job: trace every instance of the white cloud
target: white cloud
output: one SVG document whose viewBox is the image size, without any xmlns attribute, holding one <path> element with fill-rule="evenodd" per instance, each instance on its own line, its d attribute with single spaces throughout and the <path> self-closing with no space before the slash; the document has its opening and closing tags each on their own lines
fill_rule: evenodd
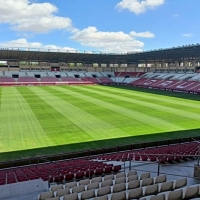
<svg viewBox="0 0 200 200">
<path fill-rule="evenodd" d="M 186 33 L 181 35 L 184 37 L 192 37 L 194 35 L 191 33 Z"/>
<path fill-rule="evenodd" d="M 131 36 L 136 37 L 150 38 L 151 38 L 155 37 L 156 36 L 152 33 L 148 31 L 144 32 L 140 32 L 138 33 L 134 31 L 131 31 L 130 34 Z"/>
<path fill-rule="evenodd" d="M 19 39 L 6 42 L 0 43 L 0 47 L 5 48 L 17 48 L 21 49 L 19 48 L 30 49 L 44 49 L 42 50 L 46 49 L 46 50 L 48 49 L 53 51 L 54 50 L 65 51 L 69 50 L 67 51 L 77 51 L 73 48 L 67 47 L 62 47 L 50 44 L 51 45 L 45 45 L 39 42 L 28 42 L 25 38 L 21 38 Z"/>
<path fill-rule="evenodd" d="M 73 28 L 71 19 L 66 17 L 60 17 L 56 15 L 55 15 L 58 11 L 57 7 L 49 3 L 32 3 L 28 0 L 0 0 L 0 23 L 7 23 L 11 25 L 12 29 L 19 31 L 29 31 L 37 33 L 44 33 L 57 29 L 65 29 L 71 31 L 73 31 L 77 29 Z"/>
<path fill-rule="evenodd" d="M 149 9 L 153 9 L 163 4 L 165 0 L 123 0 L 117 4 L 116 7 L 121 10 L 126 9 L 128 9 L 130 11 L 136 13 L 134 14 L 139 14 L 143 13 L 147 10 Z"/>
<path fill-rule="evenodd" d="M 148 37 L 154 36 L 154 34 L 147 31 L 145 32 L 138 33 L 134 31 L 133 31 L 128 34 L 121 31 L 117 32 L 106 32 L 100 31 L 95 27 L 89 27 L 72 34 L 74 35 L 70 38 L 72 39 L 77 42 L 78 42 L 83 46 L 88 47 L 92 47 L 92 50 L 96 50 L 104 52 L 112 53 L 124 53 L 129 52 L 142 51 L 142 49 L 144 45 L 144 43 L 138 40 L 136 40 L 136 37 L 145 37 L 150 38 Z M 39 49 L 41 51 L 45 49 L 49 49 L 51 51 L 63 51 L 80 52 L 73 48 L 57 46 L 52 44 L 46 45 L 43 44 L 39 42 L 30 42 L 25 38 L 21 38 L 19 39 L 6 42 L 0 43 L 0 48 L 5 48 L 32 49 L 30 50 Z"/>
<path fill-rule="evenodd" d="M 71 38 L 73 40 L 81 43 L 81 45 L 95 48 L 99 50 L 99 51 L 108 52 L 122 52 L 137 51 L 141 51 L 143 46 L 144 46 L 144 43 L 140 41 L 135 39 L 131 34 L 127 34 L 121 31 L 117 32 L 106 32 L 100 31 L 95 27 L 89 27 L 82 30 L 76 32 Z M 149 31 L 144 33 L 148 33 L 147 35 L 149 36 Z M 138 33 L 139 35 L 143 35 L 144 37 L 144 34 Z M 133 33 L 137 34 L 136 32 Z"/>
</svg>

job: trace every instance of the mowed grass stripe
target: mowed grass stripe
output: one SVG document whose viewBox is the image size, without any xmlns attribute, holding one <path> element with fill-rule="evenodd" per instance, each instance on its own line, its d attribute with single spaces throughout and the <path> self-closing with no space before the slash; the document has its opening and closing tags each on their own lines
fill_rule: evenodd
<svg viewBox="0 0 200 200">
<path fill-rule="evenodd" d="M 0 87 L 0 111 L 1 109 L 1 101 L 2 91 L 2 87 Z"/>
<path fill-rule="evenodd" d="M 49 138 L 46 135 L 29 106 L 26 101 L 23 97 L 15 87 L 7 87 L 3 88 L 2 95 L 2 105 L 0 114 L 1 140 L 1 146 L 0 151 L 12 151 L 16 150 L 36 148 L 41 147 L 48 146 L 49 142 Z"/>
<path fill-rule="evenodd" d="M 186 107 L 200 109 L 200 105 L 199 101 L 184 99 L 173 97 L 168 96 L 164 95 L 161 95 L 143 92 L 134 91 L 134 87 L 133 90 L 128 90 L 123 88 L 119 88 L 103 86 L 96 86 L 96 89 L 102 91 L 106 91 L 113 94 L 119 93 L 118 94 L 122 95 L 124 94 L 134 98 L 135 97 L 139 97 L 144 99 L 145 101 L 149 99 L 155 101 L 155 100 L 157 101 L 164 102 Z M 91 87 L 92 89 L 92 86 L 86 86 L 89 88 Z M 167 91 L 166 92 L 167 94 Z"/>
<path fill-rule="evenodd" d="M 91 140 L 99 140 L 111 138 L 122 137 L 129 136 L 129 134 L 125 133 L 113 126 L 88 113 L 68 102 L 54 95 L 49 92 L 45 91 L 45 89 L 42 89 L 38 87 L 31 87 L 30 90 L 31 90 L 43 100 L 47 102 L 46 103 L 50 105 L 59 112 L 75 124 L 86 133 L 91 136 Z M 81 141 L 81 137 L 80 139 L 79 143 Z"/>
<path fill-rule="evenodd" d="M 146 102 L 148 101 L 139 100 L 132 98 L 125 97 L 109 93 L 101 91 L 94 90 L 93 88 L 81 88 L 79 87 L 80 90 L 90 91 L 90 92 L 104 96 L 120 100 L 126 102 L 137 104 L 137 105 L 154 109 L 159 110 L 163 112 L 167 112 L 171 114 L 176 115 L 187 118 L 194 120 L 200 121 L 200 114 L 195 113 L 184 110 L 179 109 L 172 107 L 171 108 L 169 103 L 168 106 L 161 105 L 154 103 Z"/>
<path fill-rule="evenodd" d="M 131 118 L 137 121 L 141 121 L 141 125 L 144 123 L 154 128 L 155 131 L 163 131 L 178 130 L 182 130 L 182 127 L 176 125 L 168 121 L 163 120 L 159 118 L 154 117 L 140 112 L 120 106 L 95 98 L 76 92 L 69 90 L 66 86 L 65 88 L 57 87 L 58 88 L 53 88 L 55 89 L 65 93 L 66 94 L 74 96 L 74 97 L 82 99 L 96 105 L 98 105 L 106 109 L 110 110 L 114 112 L 120 113 L 120 114 Z M 79 86 L 74 86 L 74 88 L 79 89 L 80 91 L 88 90 Z M 94 90 L 90 91 L 95 93 L 95 85 L 93 88 Z M 101 94 L 97 92 L 97 93 L 101 95 Z M 116 98 L 117 100 L 117 95 Z M 158 125 L 159 123 L 159 127 Z"/>
<path fill-rule="evenodd" d="M 18 87 L 18 89 L 26 100 L 29 105 L 37 118 L 43 129 L 48 136 L 51 140 L 52 144 L 52 148 L 53 146 L 69 144 L 79 142 L 81 137 L 82 141 L 86 140 L 86 141 L 91 139 L 91 137 L 80 129 L 80 128 L 71 122 L 71 121 L 56 110 L 50 105 L 45 102 L 47 101 L 43 101 L 40 97 L 30 90 L 30 87 Z M 58 104 L 61 102 L 57 102 Z M 45 139 L 44 142 L 45 144 Z"/>
<path fill-rule="evenodd" d="M 138 127 L 139 130 L 136 132 L 142 133 L 146 133 L 148 128 L 150 127 L 145 124 L 141 124 L 140 122 L 133 120 L 127 116 L 127 117 L 118 113 L 114 112 L 111 110 L 106 109 L 100 106 L 95 104 L 91 104 L 91 103 L 82 99 L 63 93 L 52 88 L 48 87 L 42 88 L 49 92 L 50 92 L 60 98 L 74 105 L 75 106 L 80 107 L 83 111 L 87 112 L 104 121 L 118 128 L 123 132 L 129 132 L 131 136 L 133 133 L 133 128 L 134 130 Z M 96 95 L 92 94 L 88 93 L 88 96 L 94 96 Z M 68 89 L 72 87 L 67 87 Z"/>
</svg>

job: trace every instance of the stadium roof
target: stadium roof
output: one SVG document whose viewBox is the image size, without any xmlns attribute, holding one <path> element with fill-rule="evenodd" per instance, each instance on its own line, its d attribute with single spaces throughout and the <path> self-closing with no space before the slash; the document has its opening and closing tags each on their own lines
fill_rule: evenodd
<svg viewBox="0 0 200 200">
<path fill-rule="evenodd" d="M 28 60 L 33 61 L 57 62 L 61 62 L 94 63 L 141 63 L 158 61 L 172 62 L 176 61 L 191 60 L 200 60 L 200 45 L 199 44 L 195 45 L 190 45 L 165 49 L 161 49 L 148 51 L 138 52 L 131 52 L 123 54 L 114 54 L 98 52 L 75 51 L 63 50 L 54 50 L 50 49 L 50 50 L 39 49 L 17 48 L 0 48 L 0 60 L 7 61 L 7 60 L 28 61 Z"/>
</svg>

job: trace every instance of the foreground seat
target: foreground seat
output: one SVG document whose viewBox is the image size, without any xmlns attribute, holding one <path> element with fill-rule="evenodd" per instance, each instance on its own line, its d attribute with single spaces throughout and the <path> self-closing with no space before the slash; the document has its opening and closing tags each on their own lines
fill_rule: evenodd
<svg viewBox="0 0 200 200">
<path fill-rule="evenodd" d="M 121 172 L 116 174 L 116 178 L 125 177 L 126 175 L 126 173 L 125 172 Z"/>
<path fill-rule="evenodd" d="M 87 189 L 88 190 L 94 189 L 98 189 L 99 187 L 99 182 L 96 182 L 88 184 Z"/>
<path fill-rule="evenodd" d="M 72 188 L 72 192 L 75 193 L 79 193 L 85 191 L 85 186 L 83 185 L 79 185 L 81 186 L 75 186 Z"/>
<path fill-rule="evenodd" d="M 94 177 L 93 179 L 92 177 L 91 183 L 97 182 L 101 182 L 102 181 L 102 177 Z"/>
<path fill-rule="evenodd" d="M 91 182 L 90 181 L 89 179 L 84 179 L 86 180 L 81 180 L 79 181 L 79 185 L 87 185 Z"/>
<path fill-rule="evenodd" d="M 142 181 L 141 187 L 142 186 L 146 186 L 154 184 L 153 183 L 153 178 L 144 178 Z"/>
<path fill-rule="evenodd" d="M 76 193 L 72 193 L 74 194 L 69 194 L 64 196 L 63 200 L 78 200 L 78 194 Z"/>
<path fill-rule="evenodd" d="M 114 179 L 114 174 L 110 174 L 112 175 L 106 175 L 104 178 L 104 182 L 105 180 Z"/>
<path fill-rule="evenodd" d="M 185 192 L 183 199 L 189 199 L 197 197 L 199 194 L 199 186 L 194 186 L 192 187 L 188 187 Z"/>
<path fill-rule="evenodd" d="M 126 192 L 124 191 L 121 192 L 113 193 L 111 197 L 111 200 L 126 200 Z"/>
<path fill-rule="evenodd" d="M 127 177 L 129 178 L 128 179 L 127 182 L 134 181 L 134 180 L 138 180 L 138 175 L 131 175 Z"/>
<path fill-rule="evenodd" d="M 90 189 L 92 190 L 85 191 L 81 193 L 81 200 L 89 199 L 95 197 L 95 193 L 94 189 Z"/>
<path fill-rule="evenodd" d="M 143 197 L 143 191 L 141 187 L 140 188 L 132 189 L 130 190 L 128 196 L 128 200 L 135 199 L 139 199 L 139 198 Z"/>
<path fill-rule="evenodd" d="M 140 175 L 140 180 L 142 180 L 146 178 L 150 178 L 150 173 L 148 173 L 150 172 L 146 173 Z"/>
<path fill-rule="evenodd" d="M 155 183 L 154 181 L 155 185 L 157 183 L 161 183 L 166 182 L 167 177 L 165 176 L 167 175 L 163 175 L 161 176 L 157 176 L 155 179 Z"/>
<path fill-rule="evenodd" d="M 111 193 L 111 189 L 110 186 L 106 186 L 106 187 L 99 188 L 97 192 L 97 196 L 103 196 Z"/>
<path fill-rule="evenodd" d="M 145 190 L 144 195 L 145 196 L 152 195 L 156 195 L 158 192 L 158 185 L 156 184 L 152 185 L 148 185 Z"/>
<path fill-rule="evenodd" d="M 184 179 L 179 179 L 175 181 L 174 188 L 174 189 L 178 189 L 183 187 L 187 185 L 187 178 L 182 178 Z"/>
<path fill-rule="evenodd" d="M 140 200 L 148 200 L 146 199 L 151 200 L 165 200 L 165 194 L 159 194 L 161 195 L 150 196 L 149 198 L 144 198 L 146 197 L 143 198 L 138 199 Z"/>
<path fill-rule="evenodd" d="M 126 181 L 126 177 L 119 177 L 121 178 L 116 178 L 115 180 L 115 184 L 125 183 Z"/>
<path fill-rule="evenodd" d="M 96 197 L 92 200 L 108 200 L 108 196 L 106 194 L 105 196 Z"/>
<path fill-rule="evenodd" d="M 101 187 L 110 186 L 114 185 L 113 184 L 113 183 L 112 179 L 108 179 L 110 180 L 106 180 L 101 183 Z"/>
<path fill-rule="evenodd" d="M 45 199 L 54 197 L 54 192 L 52 191 L 48 191 L 50 192 L 43 192 L 40 194 L 38 199 L 41 200 L 45 200 Z"/>
<path fill-rule="evenodd" d="M 70 188 L 74 188 L 72 187 L 77 186 L 77 182 L 75 180 L 74 182 L 70 182 L 65 184 L 66 189 L 67 187 Z"/>
<path fill-rule="evenodd" d="M 56 193 L 57 194 L 55 195 L 60 197 L 65 195 L 70 194 L 70 192 L 69 188 L 64 188 L 66 189 L 58 189 Z"/>
<path fill-rule="evenodd" d="M 160 187 L 160 191 L 158 192 L 162 192 L 169 191 L 173 190 L 173 181 L 170 181 L 162 183 Z"/>
<path fill-rule="evenodd" d="M 125 183 L 120 183 L 122 184 L 117 184 L 113 186 L 113 193 L 120 192 L 126 189 Z"/>
<path fill-rule="evenodd" d="M 129 171 L 127 175 L 128 177 L 133 175 L 137 175 L 137 171 L 133 170 L 134 171 Z"/>
<path fill-rule="evenodd" d="M 60 200 L 60 197 L 56 196 L 58 197 L 48 198 L 44 200 Z"/>
<path fill-rule="evenodd" d="M 178 190 L 169 192 L 166 196 L 168 197 L 165 199 L 170 200 L 182 200 L 183 197 L 183 193 L 182 189 Z"/>
<path fill-rule="evenodd" d="M 136 181 L 130 181 L 128 184 L 128 189 L 134 189 L 140 187 L 140 181 L 138 180 L 134 180 Z"/>
<path fill-rule="evenodd" d="M 158 195 L 150 197 L 150 200 L 165 200 L 165 195 L 163 194 L 159 194 L 161 195 Z"/>
<path fill-rule="evenodd" d="M 50 190 L 53 191 L 57 191 L 59 189 L 63 189 L 63 185 L 61 184 L 57 185 L 54 185 L 50 187 Z"/>
</svg>

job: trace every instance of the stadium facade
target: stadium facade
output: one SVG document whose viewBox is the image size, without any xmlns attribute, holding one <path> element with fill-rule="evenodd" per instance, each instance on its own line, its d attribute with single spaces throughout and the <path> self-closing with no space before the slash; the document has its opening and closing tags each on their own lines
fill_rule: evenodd
<svg viewBox="0 0 200 200">
<path fill-rule="evenodd" d="M 0 71 L 51 71 L 75 71 L 98 72 L 139 72 L 162 71 L 168 72 L 173 71 L 175 72 L 180 71 L 188 72 L 186 71 L 198 71 L 198 66 L 200 66 L 200 45 L 198 44 L 196 45 L 187 45 L 179 47 L 175 47 L 167 49 L 161 49 L 148 51 L 138 52 L 131 52 L 124 54 L 113 54 L 98 52 L 76 51 L 53 50 L 20 48 L 0 48 L 0 59 L 1 60 Z"/>
</svg>

